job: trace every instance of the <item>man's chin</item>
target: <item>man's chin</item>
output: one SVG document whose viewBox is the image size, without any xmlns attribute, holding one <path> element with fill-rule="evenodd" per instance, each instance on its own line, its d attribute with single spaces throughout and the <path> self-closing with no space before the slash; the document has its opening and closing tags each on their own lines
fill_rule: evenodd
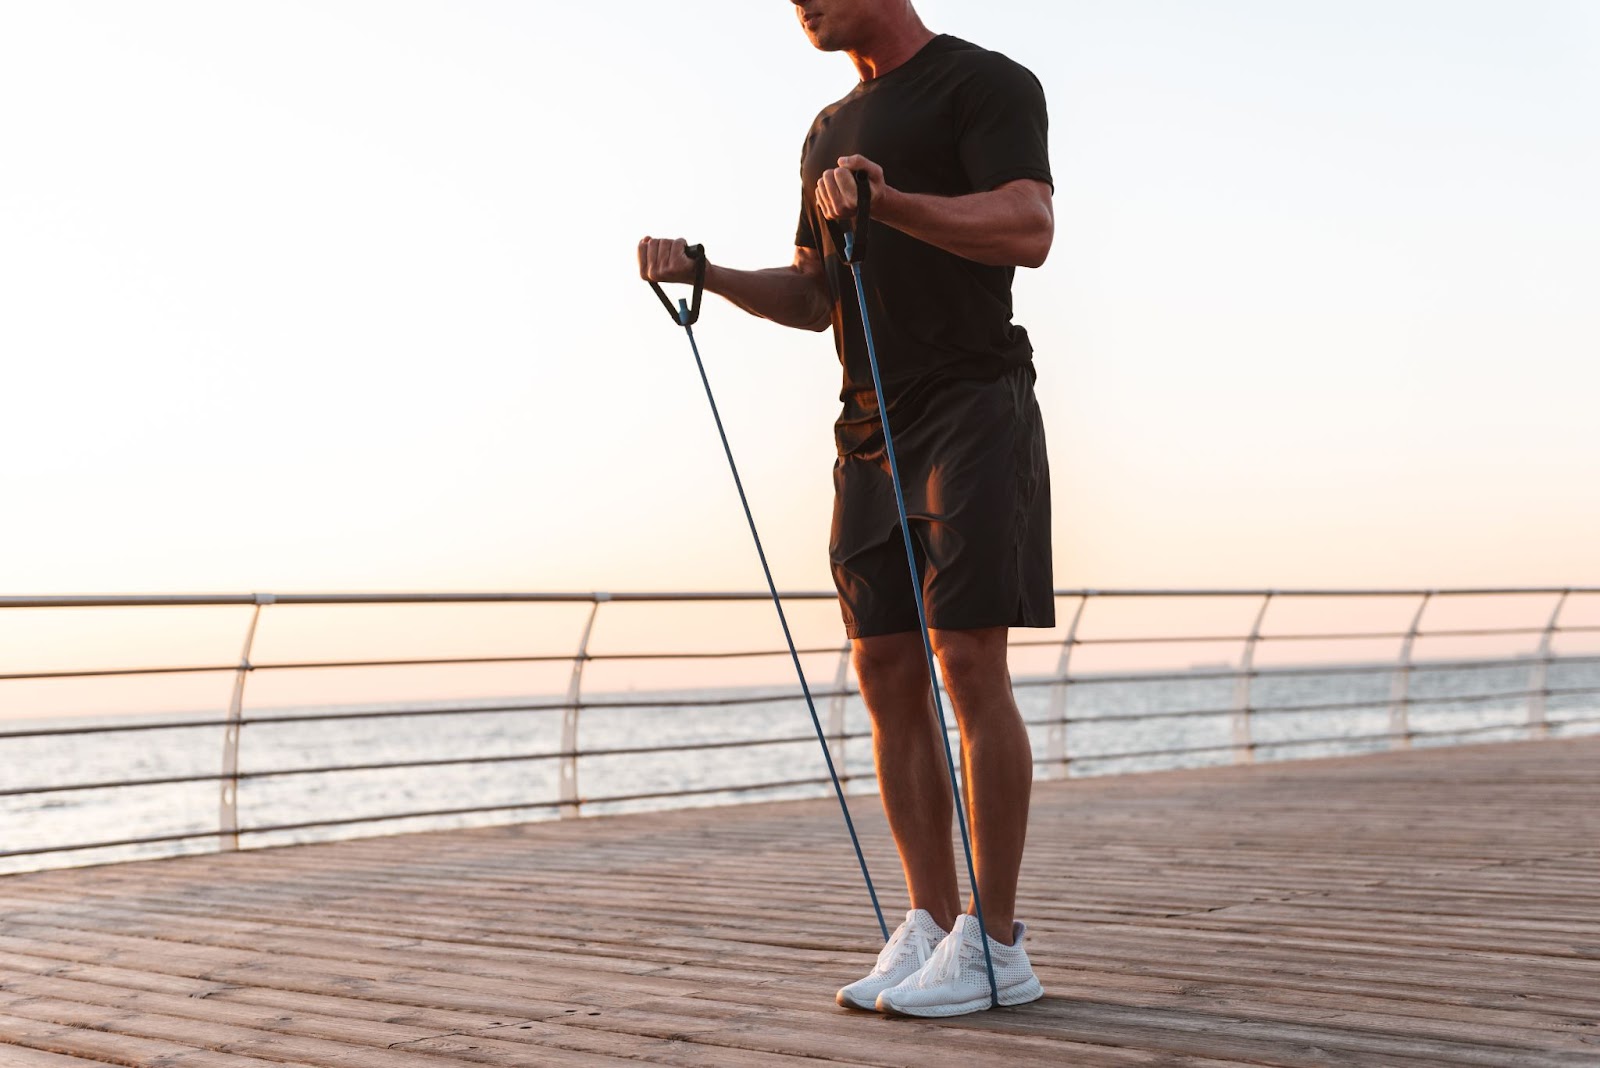
<svg viewBox="0 0 1600 1068">
<path fill-rule="evenodd" d="M 806 29 L 807 37 L 817 50 L 825 52 L 832 52 L 845 50 L 846 46 L 825 32 L 816 33 Z"/>
</svg>

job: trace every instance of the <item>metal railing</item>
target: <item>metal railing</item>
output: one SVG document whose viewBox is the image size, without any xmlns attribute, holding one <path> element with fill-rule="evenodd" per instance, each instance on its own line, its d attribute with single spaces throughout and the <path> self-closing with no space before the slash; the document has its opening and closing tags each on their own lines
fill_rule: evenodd
<svg viewBox="0 0 1600 1068">
<path fill-rule="evenodd" d="M 225 716 L 152 722 L 10 728 L 0 719 L 0 740 L 219 727 L 223 729 L 219 772 L 12 786 L 0 778 L 0 799 L 203 782 L 218 784 L 218 820 L 208 830 L 14 847 L 0 837 L 0 858 L 216 839 L 218 850 L 240 849 L 242 836 L 432 817 L 539 812 L 571 818 L 602 804 L 755 793 L 826 784 L 824 776 L 584 797 L 580 789 L 580 762 L 586 758 L 754 749 L 814 741 L 812 733 L 584 748 L 580 731 L 584 710 L 735 707 L 799 699 L 799 690 L 707 696 L 593 699 L 584 695 L 585 667 L 600 661 L 723 660 L 787 656 L 787 649 L 598 653 L 589 651 L 596 620 L 606 605 L 633 603 L 686 604 L 765 601 L 766 593 L 540 593 L 294 594 L 0 597 L 0 611 L 78 607 L 250 606 L 251 610 L 237 662 L 146 667 L 0 673 L 0 700 L 7 682 L 231 672 L 233 687 Z M 1600 632 L 1600 626 L 1561 625 L 1562 615 L 1574 596 L 1600 594 L 1600 587 L 1536 588 L 1437 589 L 1150 589 L 1057 591 L 1058 601 L 1074 601 L 1063 637 L 1031 638 L 1028 631 L 1013 631 L 1013 650 L 1060 648 L 1054 673 L 1016 679 L 1016 689 L 1049 688 L 1046 714 L 1025 721 L 1046 733 L 1035 763 L 1048 774 L 1066 775 L 1070 766 L 1228 752 L 1235 763 L 1251 763 L 1264 748 L 1280 754 L 1302 747 L 1381 742 L 1402 749 L 1417 739 L 1462 738 L 1515 727 L 1523 737 L 1545 738 L 1553 729 L 1600 723 L 1600 715 L 1569 716 L 1553 723 L 1547 716 L 1549 698 L 1600 695 L 1600 685 L 1550 687 L 1551 665 L 1600 665 L 1600 656 L 1556 656 L 1553 644 L 1559 635 Z M 493 603 L 589 604 L 573 654 L 256 662 L 251 655 L 263 610 L 276 605 L 402 605 Z M 549 751 L 359 763 L 344 762 L 254 771 L 240 770 L 243 729 L 249 725 L 464 714 L 560 714 L 560 747 Z M 556 761 L 556 795 L 515 801 L 254 825 L 241 824 L 238 800 L 241 781 L 347 772 Z M 567 662 L 571 672 L 564 697 L 444 708 L 399 706 L 253 716 L 246 713 L 247 681 L 256 673 L 325 669 Z M 1247 633 L 1085 636 L 1083 622 L 1090 603 L 1129 598 L 1251 598 L 1260 600 Z M 1418 602 L 1406 629 L 1272 633 L 1265 628 L 1272 607 L 1288 598 L 1409 598 Z M 1226 705 L 1073 715 L 1073 687 L 1231 679 L 1233 699 Z M 1117 751 L 1072 751 L 1073 724 L 1180 720 L 1227 717 L 1231 737 L 1223 744 L 1167 746 Z M 1235 643 L 1241 649 L 1237 668 L 1074 673 L 1074 657 L 1088 647 Z M 1551 610 L 1541 625 L 1423 629 L 1428 609 L 1447 598 L 1516 596 L 1549 597 Z M 1393 679 L 1386 699 L 1259 704 L 1256 689 L 1263 679 L 1378 674 Z M 1399 656 L 1393 661 L 1260 667 L 1256 655 L 1266 644 L 1358 641 L 1399 641 Z M 1261 740 L 1254 733 L 1261 715 L 1321 714 L 1387 709 L 1387 731 Z M 837 655 L 832 685 L 812 694 L 827 703 L 826 735 L 841 770 L 845 743 L 871 737 L 870 730 L 847 730 L 847 705 L 860 691 L 851 681 L 849 643 L 801 649 L 802 655 Z M 1481 668 L 1527 669 L 1526 685 L 1477 693 L 1424 696 L 1412 690 L 1419 673 Z M 1514 637 L 1538 638 L 1532 655 L 1418 662 L 1413 653 L 1420 639 Z M 1521 720 L 1426 730 L 1411 724 L 1412 710 L 1438 703 L 1523 703 Z M 785 593 L 786 601 L 833 600 L 832 592 Z"/>
</svg>

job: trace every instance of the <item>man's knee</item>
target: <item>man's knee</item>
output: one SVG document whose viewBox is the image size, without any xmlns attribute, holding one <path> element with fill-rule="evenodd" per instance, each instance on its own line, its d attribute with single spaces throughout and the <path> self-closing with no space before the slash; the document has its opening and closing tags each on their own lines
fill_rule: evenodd
<svg viewBox="0 0 1600 1068">
<path fill-rule="evenodd" d="M 1004 626 L 970 630 L 934 629 L 929 632 L 935 654 L 939 661 L 947 686 L 958 691 L 968 687 L 983 686 L 1003 681 L 1007 676 L 1007 630 Z"/>
<path fill-rule="evenodd" d="M 857 674 L 874 726 L 874 732 L 881 737 L 894 738 L 915 725 L 931 723 L 931 694 L 926 657 L 919 632 L 914 631 L 854 640 L 854 661 Z"/>
<path fill-rule="evenodd" d="M 863 690 L 869 693 L 886 690 L 901 691 L 927 680 L 926 660 L 919 633 L 915 631 L 853 639 L 853 661 L 857 676 Z"/>
</svg>

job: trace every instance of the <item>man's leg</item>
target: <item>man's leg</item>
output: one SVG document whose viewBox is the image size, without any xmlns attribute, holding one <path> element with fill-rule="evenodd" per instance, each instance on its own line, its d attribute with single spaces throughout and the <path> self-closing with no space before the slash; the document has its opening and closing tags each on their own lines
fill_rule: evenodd
<svg viewBox="0 0 1600 1068">
<path fill-rule="evenodd" d="M 961 731 L 968 821 L 972 831 L 974 863 L 987 929 L 994 944 L 986 955 L 974 916 L 961 915 L 929 960 L 908 977 L 878 992 L 874 1004 L 881 1011 L 914 1016 L 939 1017 L 965 1014 L 998 1005 L 1015 1006 L 1038 1000 L 1044 992 L 1013 926 L 1017 880 L 1023 846 L 1031 780 L 1031 755 L 1025 728 L 1011 694 L 1006 659 L 1006 627 L 977 630 L 935 629 L 931 635 Z M 948 766 L 941 767 L 939 791 L 949 797 Z M 950 843 L 949 828 L 943 828 L 943 843 Z M 985 965 L 985 956 L 992 958 L 992 974 Z"/>
<path fill-rule="evenodd" d="M 926 910 L 941 927 L 949 931 L 961 909 L 952 840 L 953 800 L 945 756 L 936 718 L 920 631 L 911 631 L 853 640 L 854 660 L 864 699 L 872 717 L 875 758 L 882 800 L 902 862 L 912 907 Z"/>
<path fill-rule="evenodd" d="M 1033 766 L 1029 736 L 1015 702 L 1007 664 L 1007 627 L 993 627 L 972 630 L 934 629 L 930 635 L 961 734 L 963 787 L 986 931 L 997 943 L 1011 944 L 1017 885 L 1026 834 Z M 949 793 L 948 771 L 941 769 L 946 789 Z"/>
</svg>

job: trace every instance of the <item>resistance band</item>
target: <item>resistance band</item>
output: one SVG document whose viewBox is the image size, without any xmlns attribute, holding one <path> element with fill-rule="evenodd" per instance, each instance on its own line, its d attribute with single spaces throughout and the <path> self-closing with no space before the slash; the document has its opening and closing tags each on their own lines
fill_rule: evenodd
<svg viewBox="0 0 1600 1068">
<path fill-rule="evenodd" d="M 858 200 L 854 229 L 844 235 L 842 260 L 852 269 L 887 457 L 910 574 L 923 646 L 955 803 L 956 810 L 991 994 L 991 1007 L 998 1006 L 998 994 L 961 794 L 940 695 L 940 687 L 922 595 L 922 583 L 913 548 L 903 490 L 899 474 L 870 323 L 862 273 L 862 264 L 865 258 L 870 217 L 870 182 L 865 171 L 855 171 Z"/>
<path fill-rule="evenodd" d="M 699 373 L 774 604 L 827 767 L 884 940 L 888 940 L 889 934 L 824 733 L 750 508 L 692 330 L 699 314 L 707 264 L 703 245 L 688 246 L 686 252 L 696 265 L 692 305 L 680 299 L 676 311 L 658 283 L 650 281 L 651 286 L 676 325 L 681 326 L 687 334 Z"/>
</svg>

